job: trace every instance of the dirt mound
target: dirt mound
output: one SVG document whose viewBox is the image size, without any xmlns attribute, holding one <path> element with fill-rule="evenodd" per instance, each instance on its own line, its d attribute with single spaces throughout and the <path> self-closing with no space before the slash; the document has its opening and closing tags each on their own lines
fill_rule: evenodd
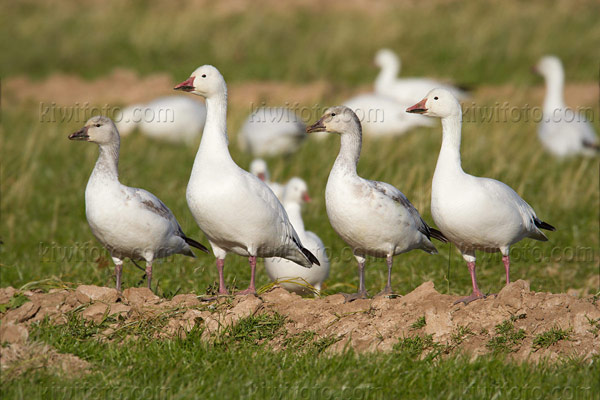
<svg viewBox="0 0 600 400">
<path fill-rule="evenodd" d="M 342 294 L 317 299 L 301 297 L 278 287 L 256 296 L 223 297 L 210 301 L 202 301 L 196 294 L 180 294 L 169 300 L 160 298 L 145 288 L 128 288 L 121 295 L 111 288 L 83 285 L 73 289 L 55 289 L 47 293 L 32 291 L 19 292 L 12 288 L 0 289 L 1 320 L 0 341 L 14 343 L 19 346 L 27 345 L 29 326 L 48 317 L 53 324 L 61 324 L 74 317 L 102 326 L 101 340 L 121 340 L 136 337 L 136 332 L 130 326 L 147 326 L 156 339 L 187 335 L 192 329 L 200 329 L 202 340 L 214 340 L 230 333 L 239 321 L 251 318 L 275 316 L 281 321 L 281 329 L 268 339 L 268 345 L 276 349 L 288 347 L 295 339 L 309 337 L 326 341 L 329 351 L 341 351 L 349 346 L 358 352 L 373 351 L 390 351 L 408 348 L 424 357 L 432 352 L 446 354 L 465 352 L 474 356 L 492 352 L 504 352 L 519 360 L 555 359 L 561 356 L 589 357 L 600 352 L 600 306 L 594 297 L 579 298 L 566 294 L 537 293 L 530 291 L 528 282 L 520 280 L 507 286 L 497 295 L 465 305 L 453 303 L 458 297 L 437 293 L 432 282 L 426 282 L 408 294 L 394 298 L 379 297 L 346 303 Z M 2 353 L 3 365 L 7 356 Z"/>
<path fill-rule="evenodd" d="M 50 346 L 40 343 L 12 343 L 7 346 L 0 347 L 0 368 L 3 378 L 9 380 L 30 370 L 43 369 L 47 369 L 56 374 L 62 374 L 77 377 L 88 372 L 90 366 L 88 362 L 73 355 L 60 353 Z"/>
<path fill-rule="evenodd" d="M 7 78 L 3 83 L 3 94 L 7 104 L 40 103 L 45 107 L 76 107 L 82 109 L 93 106 L 109 109 L 113 107 L 148 102 L 160 96 L 185 95 L 174 91 L 175 82 L 168 74 L 164 73 L 141 76 L 133 70 L 118 68 L 109 75 L 92 80 L 86 80 L 75 75 L 55 74 L 41 81 L 35 81 L 23 76 Z M 229 101 L 232 106 L 246 108 L 250 105 L 257 107 L 266 104 L 270 106 L 277 105 L 295 107 L 317 101 L 333 91 L 333 86 L 323 81 L 300 85 L 291 83 L 270 81 L 271 82 L 255 82 L 233 83 L 229 85 Z"/>
</svg>

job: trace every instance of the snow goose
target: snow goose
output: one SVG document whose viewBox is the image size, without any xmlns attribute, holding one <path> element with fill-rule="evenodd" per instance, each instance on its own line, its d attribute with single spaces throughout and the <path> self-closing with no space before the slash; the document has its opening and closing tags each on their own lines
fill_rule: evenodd
<svg viewBox="0 0 600 400">
<path fill-rule="evenodd" d="M 420 126 L 428 127 L 433 126 L 434 122 L 431 118 L 406 113 L 405 109 L 412 103 L 399 103 L 393 98 L 372 93 L 358 95 L 348 100 L 342 104 L 353 110 L 359 118 L 365 135 L 374 137 L 383 136 L 396 136 L 401 135 L 414 128 Z"/>
<path fill-rule="evenodd" d="M 148 191 L 123 185 L 118 180 L 118 164 L 120 141 L 118 130 L 111 119 L 101 116 L 95 116 L 88 120 L 83 128 L 70 135 L 68 139 L 86 141 L 99 144 L 99 156 L 86 187 L 85 194 L 86 216 L 93 234 L 110 253 L 115 264 L 116 284 L 117 291 L 121 291 L 121 277 L 124 258 L 146 261 L 147 288 L 151 288 L 152 268 L 153 259 L 179 254 L 195 257 L 189 246 L 208 252 L 206 247 L 185 235 L 173 214 L 162 201 Z"/>
<path fill-rule="evenodd" d="M 274 156 L 282 154 L 290 154 L 298 150 L 303 141 L 306 137 L 306 126 L 294 111 L 286 108 L 275 108 L 263 107 L 250 114 L 238 134 L 238 141 L 241 148 L 256 157 L 269 156 Z"/>
<path fill-rule="evenodd" d="M 478 288 L 475 271 L 476 249 L 488 252 L 501 252 L 506 274 L 506 284 L 510 282 L 510 263 L 509 252 L 510 246 L 527 237 L 542 241 L 549 240 L 539 228 L 554 231 L 554 227 L 540 220 L 530 205 L 525 202 L 515 191 L 505 184 L 497 180 L 469 175 L 462 170 L 460 152 L 462 113 L 460 104 L 450 91 L 442 89 L 433 89 L 423 100 L 411 107 L 407 111 L 441 118 L 443 133 L 442 144 L 432 182 L 431 212 L 435 223 L 444 235 L 457 246 L 466 262 L 471 276 L 473 289 L 472 295 L 460 299 L 455 303 L 462 302 L 467 303 L 485 297 Z"/>
<path fill-rule="evenodd" d="M 424 78 L 398 78 L 401 65 L 400 58 L 392 51 L 388 49 L 381 49 L 376 53 L 375 64 L 381 68 L 380 72 L 375 81 L 374 89 L 377 94 L 388 96 L 395 99 L 406 106 L 411 105 L 423 98 L 428 92 L 434 88 L 444 88 L 452 92 L 458 98 L 462 100 L 468 97 L 466 92 L 458 88 L 438 82 L 432 79 Z"/>
<path fill-rule="evenodd" d="M 270 181 L 270 174 L 266 162 L 262 159 L 259 158 L 252 161 L 249 168 L 251 173 L 255 175 L 268 186 L 274 193 L 281 201 L 284 190 L 284 186 L 278 183 Z"/>
<path fill-rule="evenodd" d="M 543 106 L 542 118 L 538 126 L 538 136 L 544 147 L 552 154 L 561 157 L 579 154 L 591 156 L 598 154 L 600 147 L 596 133 L 583 114 L 579 114 L 565 106 L 563 95 L 564 85 L 564 72 L 561 60 L 554 56 L 545 56 L 534 66 L 534 71 L 544 77 L 546 86 L 546 94 Z"/>
<path fill-rule="evenodd" d="M 301 212 L 302 204 L 310 201 L 310 199 L 305 181 L 297 177 L 293 177 L 285 186 L 282 203 L 294 228 L 298 234 L 304 246 L 316 256 L 321 265 L 307 269 L 297 264 L 287 260 L 279 258 L 269 258 L 265 259 L 265 269 L 269 277 L 273 281 L 280 281 L 279 284 L 286 289 L 301 294 L 307 292 L 306 284 L 310 284 L 320 293 L 322 282 L 329 276 L 329 260 L 325 251 L 325 247 L 322 241 L 315 233 L 305 230 Z"/>
<path fill-rule="evenodd" d="M 386 258 L 388 269 L 387 284 L 382 294 L 392 294 L 391 275 L 393 256 L 415 249 L 420 249 L 435 255 L 437 250 L 430 240 L 431 236 L 446 241 L 441 233 L 429 227 L 403 193 L 388 183 L 367 180 L 358 176 L 356 169 L 360 154 L 362 137 L 360 121 L 352 110 L 344 106 L 336 106 L 328 109 L 318 122 L 308 128 L 307 132 L 328 132 L 341 134 L 341 148 L 329 176 L 326 187 L 326 210 L 332 227 L 352 249 L 358 263 L 359 281 L 358 293 L 346 297 L 348 301 L 368 297 L 364 283 L 364 275 L 365 259 L 367 255 Z"/>
<path fill-rule="evenodd" d="M 182 96 L 166 96 L 157 99 L 147 104 L 136 104 L 125 108 L 115 116 L 117 127 L 122 136 L 127 135 L 137 128 L 146 136 L 165 141 L 190 143 L 200 135 L 206 119 L 206 107 L 201 102 Z"/>
<path fill-rule="evenodd" d="M 188 79 L 176 86 L 174 90 L 182 90 L 206 98 L 207 118 L 199 148 L 195 159 L 186 194 L 188 205 L 197 223 L 209 240 L 215 256 L 219 275 L 219 294 L 228 294 L 223 276 L 224 260 L 228 252 L 248 257 L 251 269 L 251 277 L 248 289 L 237 294 L 255 294 L 255 270 L 257 257 L 282 257 L 298 263 L 307 268 L 319 263 L 312 253 L 304 248 L 283 207 L 273 192 L 256 176 L 240 168 L 231 157 L 228 148 L 228 141 L 226 125 L 227 107 L 227 87 L 224 79 L 218 70 L 209 64 L 196 69 Z"/>
</svg>

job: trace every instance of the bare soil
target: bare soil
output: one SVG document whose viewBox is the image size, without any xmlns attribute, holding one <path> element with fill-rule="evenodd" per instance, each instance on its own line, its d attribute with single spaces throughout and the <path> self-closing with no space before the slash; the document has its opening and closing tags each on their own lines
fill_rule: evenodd
<svg viewBox="0 0 600 400">
<path fill-rule="evenodd" d="M 177 84 L 167 73 L 158 73 L 141 77 L 137 72 L 126 69 L 115 69 L 111 74 L 92 80 L 86 80 L 75 75 L 55 74 L 41 81 L 32 80 L 24 76 L 11 77 L 4 80 L 3 89 L 4 105 L 42 104 L 46 107 L 53 105 L 60 107 L 108 106 L 113 107 L 148 102 L 160 96 L 176 95 L 172 88 Z M 325 81 L 319 81 L 303 84 L 275 81 L 242 82 L 229 84 L 229 105 L 234 108 L 245 108 L 264 105 L 296 108 L 300 106 L 310 106 L 327 98 L 337 98 L 341 99 L 360 93 L 372 91 L 372 85 L 363 85 L 353 88 L 341 88 Z M 505 101 L 511 104 L 525 99 L 532 102 L 531 106 L 542 104 L 545 90 L 541 81 L 536 87 L 518 87 L 511 85 L 482 86 L 474 89 L 472 101 L 479 102 L 498 102 L 501 106 Z M 598 87 L 596 82 L 565 84 L 565 101 L 571 106 L 587 106 L 596 108 L 598 104 Z M 469 106 L 471 101 L 467 100 L 464 105 Z"/>
<path fill-rule="evenodd" d="M 320 298 L 304 298 L 277 287 L 259 295 L 231 296 L 205 301 L 195 294 L 180 294 L 171 299 L 160 298 L 145 288 L 128 288 L 121 294 L 111 288 L 83 285 L 73 289 L 54 289 L 47 293 L 39 291 L 18 291 L 10 287 L 0 290 L 0 304 L 6 304 L 13 296 L 22 294 L 29 300 L 18 308 L 10 309 L 0 314 L 0 341 L 3 345 L 0 355 L 1 370 L 18 371 L 33 362 L 42 365 L 57 364 L 59 369 L 74 368 L 78 371 L 86 371 L 87 364 L 71 355 L 60 355 L 47 346 L 31 342 L 28 336 L 32 325 L 46 318 L 53 324 L 63 324 L 73 315 L 100 325 L 104 328 L 98 336 L 99 340 L 127 340 L 136 337 L 134 329 L 124 337 L 117 334 L 134 325 L 152 327 L 151 334 L 157 340 L 175 337 L 184 337 L 194 328 L 201 328 L 202 340 L 211 341 L 220 339 L 243 318 L 264 314 L 285 316 L 284 326 L 265 344 L 276 350 L 286 348 L 294 339 L 309 331 L 315 340 L 326 340 L 329 344 L 326 351 L 340 352 L 349 347 L 357 352 L 392 351 L 402 338 L 430 338 L 430 348 L 424 352 L 442 349 L 444 354 L 465 353 L 474 357 L 495 351 L 493 343 L 500 334 L 497 327 L 507 321 L 514 326 L 514 331 L 523 330 L 521 339 L 510 345 L 506 352 L 511 358 L 521 361 L 553 360 L 572 356 L 588 358 L 600 351 L 600 306 L 592 296 L 580 298 L 567 294 L 555 294 L 530 291 L 528 282 L 520 280 L 505 287 L 500 293 L 466 305 L 454 303 L 458 297 L 437 293 L 432 282 L 426 282 L 408 294 L 394 298 L 378 297 L 346 303 L 342 294 Z M 569 334 L 567 338 L 551 343 L 546 347 L 534 345 L 535 337 L 553 329 L 561 329 Z"/>
</svg>

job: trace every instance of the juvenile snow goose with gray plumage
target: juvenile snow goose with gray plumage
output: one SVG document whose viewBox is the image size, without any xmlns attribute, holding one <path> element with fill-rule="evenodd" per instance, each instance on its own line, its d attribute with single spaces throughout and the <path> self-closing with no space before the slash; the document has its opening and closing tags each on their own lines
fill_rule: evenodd
<svg viewBox="0 0 600 400">
<path fill-rule="evenodd" d="M 123 185 L 118 180 L 118 163 L 120 143 L 119 133 L 112 120 L 106 117 L 96 116 L 88 120 L 83 128 L 69 136 L 69 139 L 85 141 L 99 144 L 99 157 L 88 182 L 85 192 L 86 216 L 93 234 L 109 251 L 115 264 L 116 290 L 121 291 L 121 277 L 124 258 L 146 261 L 147 288 L 151 288 L 152 264 L 154 259 L 166 257 L 173 254 L 181 254 L 194 257 L 189 245 L 208 253 L 207 248 L 185 235 L 173 214 L 162 201 L 148 191 Z"/>
<path fill-rule="evenodd" d="M 381 294 L 388 295 L 392 294 L 391 275 L 393 256 L 415 249 L 420 249 L 435 255 L 437 250 L 430 240 L 431 236 L 445 242 L 443 235 L 438 231 L 429 227 L 423 220 L 416 209 L 401 191 L 389 184 L 365 179 L 357 175 L 357 165 L 361 151 L 362 135 L 360 120 L 350 108 L 344 106 L 330 107 L 317 122 L 308 128 L 307 132 L 323 132 L 338 133 L 341 137 L 341 148 L 329 176 L 326 187 L 326 210 L 332 227 L 351 248 L 358 263 L 359 279 L 359 288 L 357 293 L 346 296 L 347 301 L 368 297 L 364 282 L 365 256 L 385 257 L 387 261 L 388 275 L 386 287 Z"/>
</svg>

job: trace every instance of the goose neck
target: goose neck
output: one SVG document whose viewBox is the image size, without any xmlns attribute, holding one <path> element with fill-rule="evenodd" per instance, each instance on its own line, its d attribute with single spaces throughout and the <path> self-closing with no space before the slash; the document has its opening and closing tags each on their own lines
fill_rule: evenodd
<svg viewBox="0 0 600 400">
<path fill-rule="evenodd" d="M 396 79 L 399 73 L 400 66 L 398 62 L 390 60 L 382 65 L 381 69 L 376 79 L 376 84 L 383 86 L 390 84 Z"/>
<path fill-rule="evenodd" d="M 113 143 L 99 145 L 99 156 L 93 171 L 92 176 L 100 176 L 118 181 L 118 164 L 120 145 L 118 141 L 112 142 Z"/>
<path fill-rule="evenodd" d="M 551 113 L 557 109 L 561 109 L 565 108 L 564 95 L 564 73 L 561 71 L 555 71 L 546 77 L 545 81 L 546 91 L 546 95 L 544 101 L 543 109 L 544 113 Z"/>
<path fill-rule="evenodd" d="M 341 144 L 339 153 L 334 164 L 334 168 L 346 170 L 348 172 L 355 174 L 360 155 L 362 138 L 360 127 L 354 127 L 349 131 L 341 134 Z"/>
<path fill-rule="evenodd" d="M 206 98 L 207 115 L 202 137 L 197 157 L 201 155 L 206 157 L 215 158 L 224 158 L 231 159 L 228 148 L 228 140 L 226 118 L 227 120 L 227 94 L 225 90 L 224 92 Z"/>
<path fill-rule="evenodd" d="M 296 202 L 287 202 L 283 205 L 288 215 L 290 221 L 292 225 L 296 231 L 299 235 L 304 231 L 304 224 L 301 213 L 301 205 Z"/>
<path fill-rule="evenodd" d="M 442 125 L 443 135 L 442 144 L 436 168 L 436 173 L 440 171 L 462 171 L 460 154 L 461 136 L 461 127 L 462 121 L 460 115 L 453 115 L 453 116 L 442 118 Z"/>
</svg>

